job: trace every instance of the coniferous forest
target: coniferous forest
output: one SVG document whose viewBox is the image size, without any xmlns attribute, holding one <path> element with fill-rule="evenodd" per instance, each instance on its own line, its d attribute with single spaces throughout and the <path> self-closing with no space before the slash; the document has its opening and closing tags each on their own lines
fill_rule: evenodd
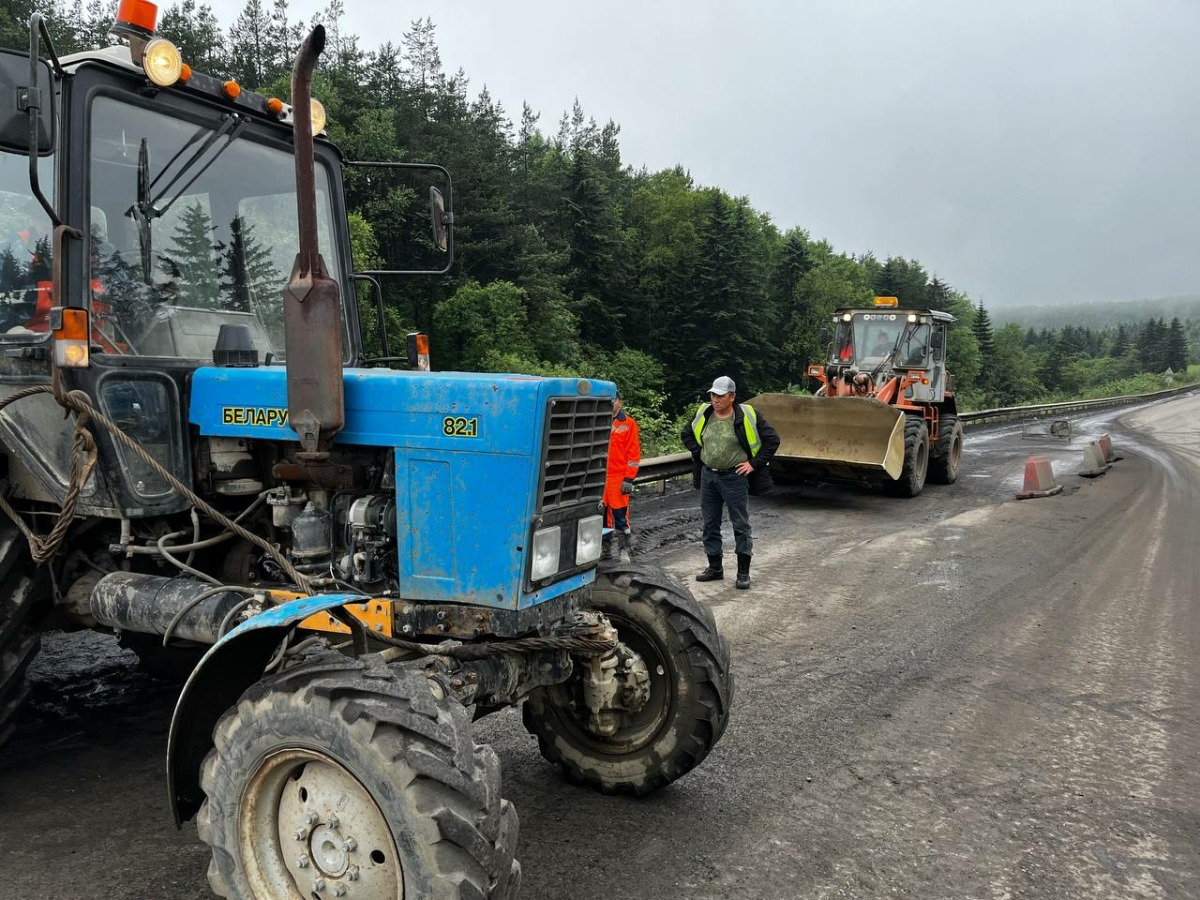
<svg viewBox="0 0 1200 900">
<path fill-rule="evenodd" d="M 619 124 L 594 120 L 579 103 L 556 119 L 528 107 L 508 110 L 460 69 L 448 73 L 440 58 L 433 21 L 418 19 L 373 47 L 343 28 L 344 0 L 333 0 L 319 16 L 329 36 L 313 91 L 329 111 L 328 134 L 349 159 L 436 162 L 454 174 L 455 262 L 448 275 L 388 281 L 384 286 L 389 336 L 413 330 L 430 331 L 435 368 L 599 376 L 617 381 L 640 422 L 646 455 L 673 449 L 677 427 L 717 374 L 732 375 L 743 398 L 762 391 L 805 390 L 804 366 L 823 359 L 833 309 L 870 303 L 875 294 L 898 296 L 902 305 L 940 308 L 958 317 L 948 347 L 961 410 L 1158 389 L 1196 361 L 1200 322 L 1187 318 L 1139 318 L 1136 305 L 1096 326 L 1078 323 L 1034 328 L 1015 320 L 994 326 L 988 307 L 913 259 L 844 252 L 800 227 L 780 229 L 767 213 L 715 186 L 695 183 L 684 159 L 674 168 L 652 172 L 621 156 Z M 190 66 L 286 99 L 295 49 L 310 24 L 293 19 L 286 0 L 249 0 L 235 22 L 218 22 L 209 6 L 184 0 L 161 11 L 159 31 L 179 45 Z M 346 179 L 357 268 L 402 263 L 406 227 L 427 228 L 426 198 L 413 188 L 389 187 L 351 171 Z M 58 54 L 104 45 L 117 0 L 0 0 L 0 46 L 28 49 L 27 19 L 35 9 L 47 17 Z M 378 343 L 368 297 L 363 297 L 366 340 Z"/>
</svg>

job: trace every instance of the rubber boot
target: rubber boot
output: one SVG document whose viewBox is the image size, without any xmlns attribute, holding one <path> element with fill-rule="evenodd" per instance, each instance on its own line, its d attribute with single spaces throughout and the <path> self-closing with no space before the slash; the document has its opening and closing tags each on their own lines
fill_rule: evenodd
<svg viewBox="0 0 1200 900">
<path fill-rule="evenodd" d="M 723 565 L 721 555 L 710 555 L 708 558 L 708 566 L 700 573 L 695 576 L 695 580 L 699 582 L 707 582 L 723 579 Z"/>
<path fill-rule="evenodd" d="M 737 556 L 737 575 L 735 585 L 736 589 L 748 589 L 750 586 L 750 571 L 751 555 L 738 553 Z"/>
<path fill-rule="evenodd" d="M 631 541 L 631 535 L 627 532 L 618 533 L 619 561 L 623 564 L 629 564 L 631 561 L 630 551 Z"/>
<path fill-rule="evenodd" d="M 617 558 L 617 553 L 616 542 L 614 538 L 615 532 L 608 533 L 602 536 L 601 560 L 613 560 Z"/>
</svg>

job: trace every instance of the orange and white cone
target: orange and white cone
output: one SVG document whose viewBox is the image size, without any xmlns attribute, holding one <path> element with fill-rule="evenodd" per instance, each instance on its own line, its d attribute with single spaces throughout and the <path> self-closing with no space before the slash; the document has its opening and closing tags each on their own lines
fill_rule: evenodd
<svg viewBox="0 0 1200 900">
<path fill-rule="evenodd" d="M 1025 464 L 1024 483 L 1023 490 L 1015 494 L 1018 500 L 1051 496 L 1062 491 L 1062 485 L 1055 482 L 1052 470 L 1050 458 L 1046 456 L 1029 456 Z"/>
</svg>

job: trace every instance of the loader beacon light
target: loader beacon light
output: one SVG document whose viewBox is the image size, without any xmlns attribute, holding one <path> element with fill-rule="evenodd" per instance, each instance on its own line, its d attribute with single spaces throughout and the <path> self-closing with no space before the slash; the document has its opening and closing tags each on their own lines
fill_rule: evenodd
<svg viewBox="0 0 1200 900">
<path fill-rule="evenodd" d="M 885 307 L 894 308 L 898 307 L 898 298 L 893 296 L 876 296 L 874 299 L 874 305 L 877 307 Z"/>
<path fill-rule="evenodd" d="M 240 86 L 236 81 L 228 80 L 223 83 L 222 90 L 226 97 L 232 100 L 236 100 L 239 96 L 241 92 Z"/>
<path fill-rule="evenodd" d="M 86 309 L 57 307 L 50 310 L 50 323 L 54 347 L 54 364 L 61 368 L 83 368 L 89 366 L 89 334 L 88 313 Z"/>
<path fill-rule="evenodd" d="M 272 97 L 267 100 L 265 106 L 268 113 L 277 117 L 282 116 L 285 106 L 281 99 Z"/>
<path fill-rule="evenodd" d="M 311 99 L 310 103 L 311 125 L 311 130 L 314 135 L 321 133 L 325 128 L 327 121 L 327 117 L 325 109 L 322 103 L 315 99 Z"/>
<path fill-rule="evenodd" d="M 171 41 L 164 38 L 155 38 L 147 43 L 142 55 L 142 66 L 148 79 L 159 87 L 169 87 L 179 81 L 182 75 L 184 66 L 179 49 Z"/>
</svg>

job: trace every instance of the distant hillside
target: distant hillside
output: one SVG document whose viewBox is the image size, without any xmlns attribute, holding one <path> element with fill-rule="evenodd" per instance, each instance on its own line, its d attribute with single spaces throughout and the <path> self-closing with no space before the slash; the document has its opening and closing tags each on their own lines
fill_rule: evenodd
<svg viewBox="0 0 1200 900">
<path fill-rule="evenodd" d="M 992 320 L 997 326 L 1016 321 L 1024 328 L 1056 330 L 1068 325 L 1100 330 L 1110 326 L 1141 323 L 1152 318 L 1161 318 L 1168 322 L 1176 316 L 1184 323 L 1200 323 L 1200 295 L 1185 296 L 1118 302 L 1004 307 L 987 309 Z"/>
</svg>

